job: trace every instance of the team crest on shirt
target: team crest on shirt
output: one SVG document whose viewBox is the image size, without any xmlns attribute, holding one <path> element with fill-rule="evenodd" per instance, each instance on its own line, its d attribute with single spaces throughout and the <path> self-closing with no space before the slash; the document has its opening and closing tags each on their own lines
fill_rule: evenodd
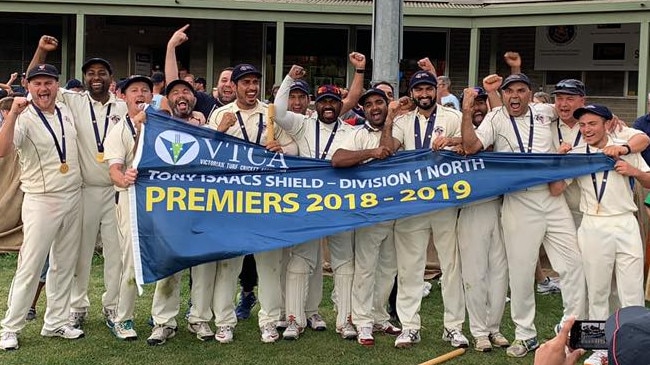
<svg viewBox="0 0 650 365">
<path fill-rule="evenodd" d="M 109 119 L 110 123 L 112 123 L 114 125 L 120 122 L 121 120 L 121 116 L 114 114 L 112 115 L 110 115 L 108 119 Z"/>
<path fill-rule="evenodd" d="M 440 136 L 444 134 L 445 133 L 445 129 L 444 128 L 440 126 L 436 126 L 434 130 L 434 134 L 437 136 Z"/>
<path fill-rule="evenodd" d="M 537 114 L 534 119 L 538 124 L 545 125 L 550 123 L 551 121 L 551 119 L 550 118 L 546 116 L 541 114 Z"/>
</svg>

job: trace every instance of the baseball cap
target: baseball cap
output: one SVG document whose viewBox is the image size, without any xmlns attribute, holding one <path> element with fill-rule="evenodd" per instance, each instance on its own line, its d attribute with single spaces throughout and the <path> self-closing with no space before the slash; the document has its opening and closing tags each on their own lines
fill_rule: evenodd
<svg viewBox="0 0 650 365">
<path fill-rule="evenodd" d="M 165 81 L 165 78 L 164 73 L 160 72 L 154 72 L 151 76 L 151 81 L 156 84 L 159 83 L 161 83 Z"/>
<path fill-rule="evenodd" d="M 206 79 L 201 77 L 199 77 L 195 79 L 195 83 L 202 84 L 202 85 L 206 85 Z"/>
<path fill-rule="evenodd" d="M 362 94 L 362 95 L 359 100 L 359 104 L 362 106 L 364 105 L 367 98 L 373 95 L 377 95 L 383 98 L 387 104 L 389 102 L 388 98 L 384 91 L 376 88 L 371 88 Z"/>
<path fill-rule="evenodd" d="M 502 90 L 504 90 L 511 84 L 517 82 L 521 82 L 525 84 L 526 84 L 530 89 L 532 85 L 529 78 L 524 74 L 522 73 L 518 73 L 520 74 L 512 74 L 505 78 L 501 87 Z"/>
<path fill-rule="evenodd" d="M 437 80 L 435 76 L 431 73 L 426 71 L 421 70 L 413 74 L 410 80 L 409 85 L 409 90 L 410 90 L 417 85 L 422 84 L 427 84 L 431 85 L 435 87 L 437 86 Z"/>
<path fill-rule="evenodd" d="M 584 96 L 586 95 L 585 85 L 580 80 L 572 79 L 564 79 L 559 82 L 555 85 L 555 89 L 551 93 L 552 95 L 559 94 L 564 94 Z"/>
<path fill-rule="evenodd" d="M 641 306 L 631 306 L 616 310 L 606 321 L 605 331 L 608 347 L 609 364 L 626 365 L 650 364 L 650 320 L 650 310 Z"/>
<path fill-rule="evenodd" d="M 165 89 L 165 95 L 168 95 L 175 86 L 179 85 L 183 85 L 185 86 L 194 93 L 195 91 L 192 85 L 188 82 L 184 80 L 180 79 L 176 79 L 168 84 Z"/>
<path fill-rule="evenodd" d="M 613 115 L 609 108 L 605 106 L 596 104 L 592 104 L 579 108 L 574 111 L 573 116 L 576 119 L 578 119 L 585 114 L 589 113 L 597 115 L 604 118 L 606 120 L 611 120 L 613 117 Z"/>
<path fill-rule="evenodd" d="M 69 90 L 73 88 L 81 88 L 83 87 L 81 81 L 77 80 L 79 79 L 69 79 L 65 86 L 65 89 Z"/>
<path fill-rule="evenodd" d="M 253 65 L 249 64 L 237 64 L 233 69 L 231 76 L 231 81 L 236 82 L 244 76 L 252 74 L 260 78 L 263 76 Z"/>
<path fill-rule="evenodd" d="M 125 79 L 120 81 L 119 84 L 120 91 L 123 93 L 125 92 L 129 85 L 133 84 L 135 82 L 143 82 L 147 84 L 152 91 L 153 87 L 153 83 L 149 77 L 141 75 L 132 75 Z"/>
<path fill-rule="evenodd" d="M 309 95 L 309 85 L 303 80 L 296 80 L 291 84 L 290 89 L 290 91 L 298 90 L 303 92 L 308 95 Z"/>
<path fill-rule="evenodd" d="M 108 72 L 112 75 L 112 68 L 109 62 L 106 60 L 102 58 L 91 58 L 87 60 L 86 60 L 82 66 L 82 72 L 85 74 L 87 70 L 91 65 L 99 63 L 100 64 L 104 65 Z"/>
<path fill-rule="evenodd" d="M 322 85 L 317 89 L 315 102 L 318 102 L 323 99 L 329 97 L 334 99 L 340 102 L 341 100 L 341 91 L 339 87 L 334 85 Z"/>
<path fill-rule="evenodd" d="M 58 69 L 54 66 L 49 64 L 40 64 L 33 67 L 32 69 L 28 70 L 26 78 L 28 82 L 33 78 L 37 76 L 49 76 L 54 78 L 58 81 L 59 77 L 59 73 Z"/>
</svg>

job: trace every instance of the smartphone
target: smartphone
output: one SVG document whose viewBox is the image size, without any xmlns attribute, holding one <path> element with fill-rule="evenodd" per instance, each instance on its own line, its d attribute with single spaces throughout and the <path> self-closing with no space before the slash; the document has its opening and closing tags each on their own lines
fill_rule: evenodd
<svg viewBox="0 0 650 365">
<path fill-rule="evenodd" d="M 606 321 L 586 321 L 576 320 L 573 325 L 570 332 L 569 346 L 574 349 L 578 349 L 581 348 L 587 350 L 605 350 L 608 348 L 605 334 L 605 325 Z"/>
</svg>

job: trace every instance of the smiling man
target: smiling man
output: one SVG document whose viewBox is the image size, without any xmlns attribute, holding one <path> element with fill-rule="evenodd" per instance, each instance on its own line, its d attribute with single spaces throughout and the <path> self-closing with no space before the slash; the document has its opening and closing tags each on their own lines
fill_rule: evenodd
<svg viewBox="0 0 650 365">
<path fill-rule="evenodd" d="M 540 246 L 543 242 L 554 269 L 558 272 L 565 288 L 562 293 L 565 317 L 574 314 L 580 319 L 585 318 L 585 303 L 586 295 L 582 262 L 577 243 L 575 226 L 564 196 L 551 196 L 548 184 L 544 184 L 504 195 L 501 221 L 508 264 L 511 294 L 511 316 L 516 326 L 515 340 L 507 350 L 507 356 L 522 357 L 539 346 L 534 320 L 535 315 L 534 274 Z M 536 153 L 555 153 L 552 134 L 552 122 L 556 117 L 554 109 L 548 104 L 529 104 L 531 97 L 531 82 L 525 74 L 512 74 L 502 81 L 491 83 L 491 87 L 502 89 L 504 105 L 489 112 L 477 129 L 469 119 L 463 119 L 462 128 L 463 149 L 470 155 L 493 145 L 495 152 Z M 500 79 L 495 74 L 485 78 Z"/>
</svg>

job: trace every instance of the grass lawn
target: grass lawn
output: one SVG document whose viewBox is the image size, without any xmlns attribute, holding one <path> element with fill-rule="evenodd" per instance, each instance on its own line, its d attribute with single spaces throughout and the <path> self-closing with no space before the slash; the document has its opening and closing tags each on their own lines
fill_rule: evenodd
<svg viewBox="0 0 650 365">
<path fill-rule="evenodd" d="M 330 277 L 325 278 L 325 291 L 321 312 L 330 327 L 324 332 L 307 331 L 295 342 L 281 340 L 274 344 L 264 344 L 260 341 L 256 315 L 259 305 L 254 309 L 255 315 L 239 323 L 235 332 L 235 342 L 223 345 L 215 341 L 201 342 L 188 332 L 183 315 L 187 308 L 187 274 L 183 281 L 181 314 L 177 317 L 180 327 L 176 337 L 159 347 L 149 347 L 145 341 L 151 330 L 147 324 L 154 286 L 146 286 L 144 294 L 137 301 L 135 324 L 140 338 L 133 342 L 123 342 L 116 339 L 109 331 L 103 321 L 100 297 L 103 290 L 102 273 L 102 258 L 95 255 L 91 283 L 91 306 L 90 317 L 84 328 L 87 337 L 75 341 L 40 337 L 46 295 L 42 293 L 37 310 L 38 316 L 36 320 L 27 324 L 20 337 L 20 350 L 0 353 L 0 364 L 6 365 L 45 364 L 89 364 L 93 365 L 108 364 L 122 365 L 127 364 L 247 364 L 283 365 L 304 364 L 317 365 L 340 364 L 417 364 L 453 350 L 449 344 L 441 340 L 443 308 L 439 286 L 434 284 L 430 296 L 423 300 L 421 312 L 422 320 L 422 343 L 410 349 L 397 349 L 393 347 L 394 337 L 377 335 L 375 347 L 365 348 L 352 341 L 344 341 L 334 332 L 335 316 L 329 296 L 333 283 Z M 540 341 L 553 337 L 552 329 L 561 316 L 561 295 L 538 296 L 536 324 Z M 495 349 L 490 353 L 479 353 L 470 349 L 463 355 L 444 364 L 533 364 L 533 354 L 521 359 L 507 358 L 503 349 Z M 16 265 L 16 254 L 0 255 L 0 313 L 4 314 L 6 310 L 6 300 Z M 501 330 L 508 339 L 513 339 L 514 330 L 507 305 Z M 469 338 L 469 331 L 466 324 L 464 332 Z"/>
</svg>

